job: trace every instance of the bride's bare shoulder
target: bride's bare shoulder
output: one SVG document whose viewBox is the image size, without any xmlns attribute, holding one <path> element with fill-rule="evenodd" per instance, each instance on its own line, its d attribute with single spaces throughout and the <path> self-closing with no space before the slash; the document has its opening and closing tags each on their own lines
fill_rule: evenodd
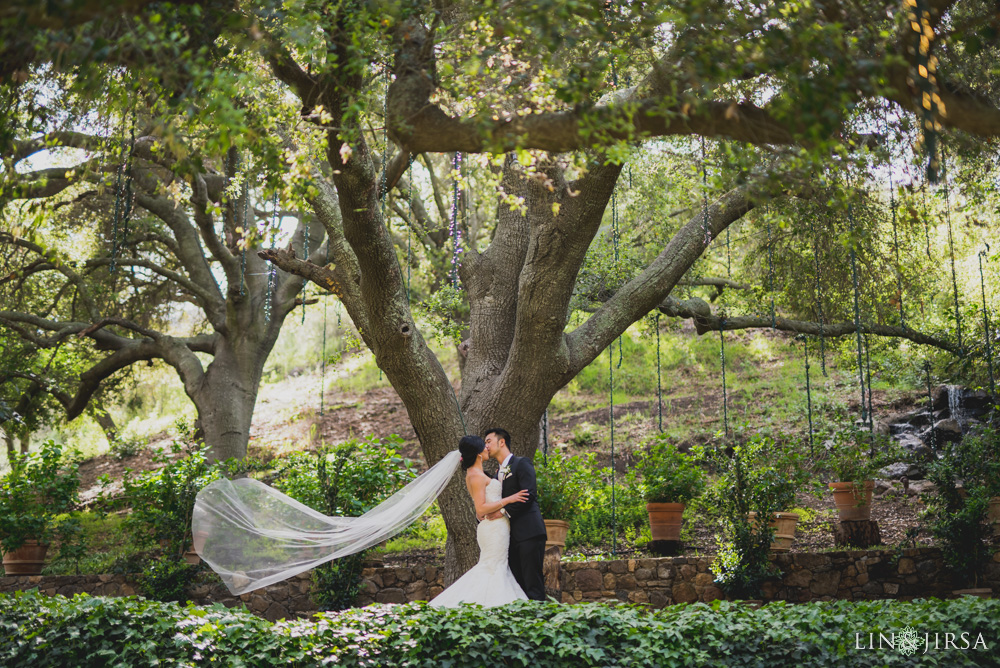
<svg viewBox="0 0 1000 668">
<path fill-rule="evenodd" d="M 487 484 L 490 479 L 486 474 L 479 470 L 470 468 L 466 474 L 466 480 L 469 485 L 481 486 Z"/>
</svg>

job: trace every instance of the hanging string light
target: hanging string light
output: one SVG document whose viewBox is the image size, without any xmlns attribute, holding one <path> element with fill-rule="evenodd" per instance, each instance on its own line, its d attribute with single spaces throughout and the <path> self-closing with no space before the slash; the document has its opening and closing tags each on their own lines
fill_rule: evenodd
<svg viewBox="0 0 1000 668">
<path fill-rule="evenodd" d="M 460 181 L 462 165 L 462 156 L 461 152 L 455 152 L 453 160 L 453 198 L 451 216 L 450 234 L 453 240 L 453 252 L 451 260 L 451 282 L 454 289 L 458 290 L 458 271 L 461 236 L 461 231 L 459 227 L 458 214 L 460 191 Z"/>
<path fill-rule="evenodd" d="M 853 215 L 853 205 L 848 204 L 848 216 L 852 237 L 850 245 L 850 257 L 852 273 L 854 304 L 854 323 L 856 332 L 857 350 L 857 360 L 861 394 L 861 416 L 862 422 L 867 423 L 867 409 L 864 370 L 864 362 L 862 336 L 863 330 L 860 318 L 859 287 L 855 243 L 853 236 L 855 229 Z"/>
<path fill-rule="evenodd" d="M 663 404 L 662 393 L 661 370 L 660 326 L 660 313 L 657 313 L 655 320 L 656 346 L 657 387 L 657 402 L 658 424 L 658 429 L 662 434 L 663 428 L 663 417 L 662 410 Z"/>
<path fill-rule="evenodd" d="M 821 368 L 823 376 L 826 377 L 827 373 L 825 362 L 825 345 L 824 318 L 822 304 L 822 289 L 820 277 L 819 245 L 814 223 L 811 220 L 810 225 L 813 238 L 813 251 L 815 266 L 814 274 L 815 276 L 815 296 L 820 332 L 820 340 Z"/>
<path fill-rule="evenodd" d="M 953 287 L 953 295 L 956 324 L 958 349 L 959 355 L 963 356 L 962 333 L 962 327 L 957 280 L 956 265 L 952 225 L 950 213 L 951 209 L 950 204 L 950 175 L 945 160 L 945 155 L 942 153 L 942 161 L 941 165 L 944 176 L 944 187 L 946 219 L 950 253 L 951 272 Z"/>
<path fill-rule="evenodd" d="M 267 289 L 264 301 L 264 314 L 266 323 L 270 323 L 273 305 L 273 299 L 276 286 L 276 267 L 271 261 L 268 265 L 268 272 Z M 278 188 L 275 188 L 272 200 L 272 219 L 269 232 L 269 246 L 273 250 L 280 219 L 278 209 Z"/>
<path fill-rule="evenodd" d="M 979 266 L 979 271 L 981 279 L 981 288 L 983 319 L 985 343 L 985 349 L 987 360 L 988 375 L 990 386 L 990 397 L 996 397 L 996 386 L 993 369 L 993 364 L 991 342 L 990 325 L 985 290 L 985 282 L 983 268 L 983 261 L 985 257 L 988 260 L 989 245 L 985 243 L 985 248 L 977 254 Z"/>
<path fill-rule="evenodd" d="M 808 335 L 802 335 L 804 348 L 804 365 L 807 395 L 807 404 L 808 424 L 809 430 L 808 432 L 810 451 L 811 456 L 815 456 L 814 441 L 814 430 L 812 410 L 810 372 L 808 344 Z"/>
<path fill-rule="evenodd" d="M 125 131 L 125 124 L 123 119 L 122 128 L 122 158 L 116 179 L 116 194 L 113 223 L 112 238 L 112 253 L 109 271 L 113 274 L 116 270 L 117 258 L 128 236 L 128 225 L 132 212 L 134 199 L 133 188 L 133 161 L 135 141 L 135 112 L 133 111 L 131 118 L 130 134 L 126 158 Z"/>
<path fill-rule="evenodd" d="M 323 328 L 322 337 L 321 360 L 321 373 L 320 396 L 320 404 L 319 415 L 324 416 L 325 386 L 326 354 L 327 332 L 327 308 L 328 300 L 323 297 Z"/>
<path fill-rule="evenodd" d="M 612 525 L 612 553 L 616 553 L 617 526 L 616 511 L 616 497 L 615 480 L 616 476 L 615 465 L 615 427 L 614 404 L 614 368 L 612 348 L 609 348 L 609 392 L 610 396 L 609 407 L 610 429 L 610 445 L 611 451 L 610 458 L 611 480 Z"/>
<path fill-rule="evenodd" d="M 308 262 L 310 250 L 310 226 L 303 213 L 300 211 L 300 219 L 304 227 L 303 232 L 303 261 Z M 301 317 L 301 323 L 304 325 L 306 313 L 306 295 L 307 279 L 303 279 L 301 289 L 302 310 Z"/>
<path fill-rule="evenodd" d="M 720 337 L 720 356 L 722 376 L 722 389 L 723 399 L 722 404 L 723 410 L 724 432 L 728 439 L 730 432 L 728 422 L 728 403 L 725 348 L 724 333 L 726 322 L 725 316 L 721 315 L 719 331 Z"/>
</svg>

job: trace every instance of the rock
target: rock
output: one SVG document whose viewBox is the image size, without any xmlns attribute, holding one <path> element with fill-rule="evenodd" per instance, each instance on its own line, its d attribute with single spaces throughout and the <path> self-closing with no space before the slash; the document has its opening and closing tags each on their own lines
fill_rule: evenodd
<svg viewBox="0 0 1000 668">
<path fill-rule="evenodd" d="M 898 565 L 898 573 L 901 575 L 905 575 L 914 574 L 916 571 L 914 560 L 910 558 L 904 557 L 899 560 Z"/>
<path fill-rule="evenodd" d="M 698 600 L 697 592 L 694 586 L 688 582 L 683 582 L 673 587 L 672 592 L 672 596 L 675 603 L 692 603 Z"/>
<path fill-rule="evenodd" d="M 649 602 L 652 607 L 658 608 L 662 608 L 669 604 L 669 600 L 666 594 L 657 590 L 649 591 Z"/>
<path fill-rule="evenodd" d="M 961 440 L 962 433 L 962 429 L 958 421 L 951 419 L 945 419 L 935 423 L 933 430 L 939 444 L 945 442 L 956 442 Z"/>
<path fill-rule="evenodd" d="M 597 590 L 603 588 L 603 579 L 598 570 L 590 568 L 578 571 L 575 575 L 576 584 L 576 588 L 586 591 Z"/>
<path fill-rule="evenodd" d="M 883 467 L 879 472 L 880 477 L 887 479 L 898 479 L 903 476 L 907 475 L 910 465 L 903 462 L 896 462 Z M 892 486 L 885 484 L 883 480 L 878 480 L 874 492 L 877 496 L 889 490 Z"/>
<path fill-rule="evenodd" d="M 710 602 L 716 600 L 721 600 L 725 598 L 724 592 L 719 588 L 715 586 L 709 586 L 702 591 L 701 598 L 702 602 Z"/>
<path fill-rule="evenodd" d="M 616 578 L 614 574 L 609 572 L 604 574 L 603 579 L 603 586 L 605 590 L 612 590 L 616 588 Z"/>
<path fill-rule="evenodd" d="M 812 572 L 806 569 L 802 569 L 794 571 L 784 578 L 784 585 L 791 587 L 807 587 L 809 586 L 813 576 Z"/>
<path fill-rule="evenodd" d="M 407 602 L 405 594 L 403 590 L 399 588 L 387 588 L 379 592 L 376 597 L 376 601 L 380 603 L 405 603 Z"/>
<path fill-rule="evenodd" d="M 934 484 L 930 481 L 924 480 L 916 480 L 909 483 L 908 495 L 916 496 L 933 493 L 936 488 Z"/>
</svg>

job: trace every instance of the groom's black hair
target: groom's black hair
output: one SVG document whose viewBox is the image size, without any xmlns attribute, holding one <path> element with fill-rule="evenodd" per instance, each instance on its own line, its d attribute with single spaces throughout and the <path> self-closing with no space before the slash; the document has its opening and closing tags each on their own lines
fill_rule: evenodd
<svg viewBox="0 0 1000 668">
<path fill-rule="evenodd" d="M 503 439 L 507 447 L 511 449 L 511 439 L 510 435 L 506 430 L 499 428 L 492 428 L 487 430 L 484 434 L 484 438 L 492 433 L 496 435 L 498 439 Z"/>
</svg>

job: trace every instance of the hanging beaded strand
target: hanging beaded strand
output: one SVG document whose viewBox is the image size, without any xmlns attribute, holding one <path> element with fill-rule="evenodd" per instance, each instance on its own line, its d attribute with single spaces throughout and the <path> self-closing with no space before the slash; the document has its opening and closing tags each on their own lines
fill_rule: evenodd
<svg viewBox="0 0 1000 668">
<path fill-rule="evenodd" d="M 985 283 L 983 267 L 983 259 L 988 259 L 988 253 L 990 248 L 987 243 L 984 249 L 977 254 L 979 266 L 979 271 L 981 279 L 981 287 L 985 348 L 990 389 L 990 397 L 996 397 L 996 385 L 994 375 L 990 331 L 990 324 L 987 304 L 985 292 Z"/>
</svg>

